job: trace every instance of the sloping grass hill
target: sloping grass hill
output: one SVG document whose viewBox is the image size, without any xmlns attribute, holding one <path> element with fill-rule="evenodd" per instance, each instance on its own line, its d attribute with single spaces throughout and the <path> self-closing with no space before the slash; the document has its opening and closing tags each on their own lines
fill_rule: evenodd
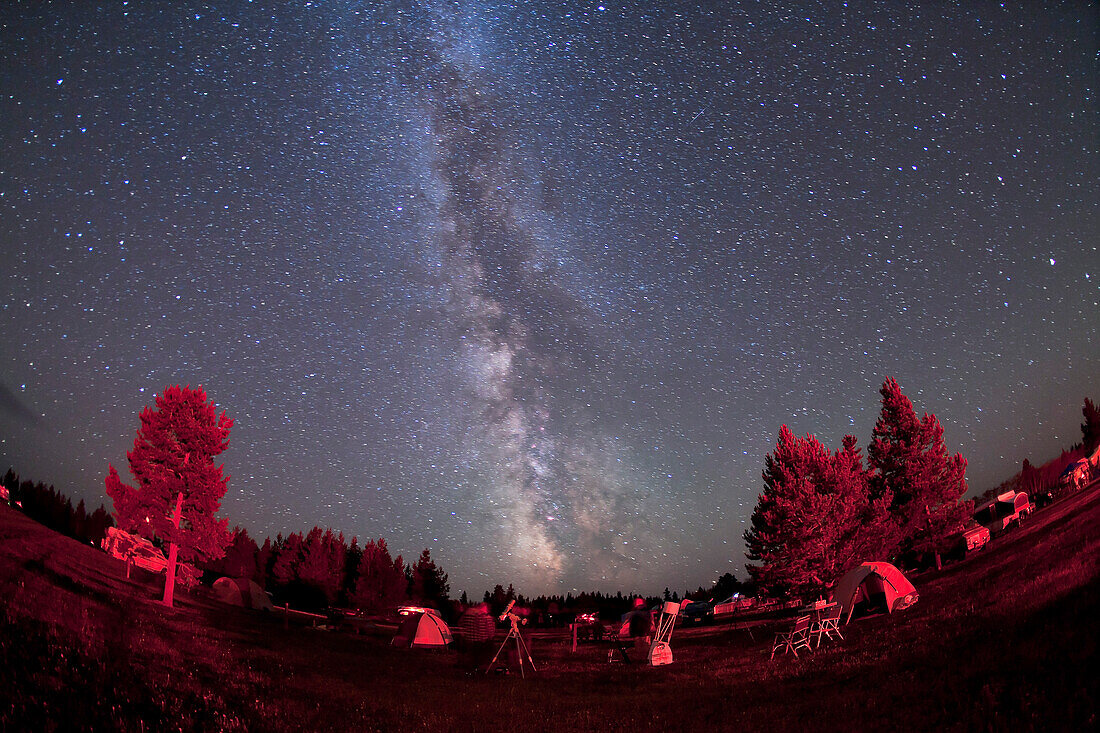
<svg viewBox="0 0 1100 733">
<path fill-rule="evenodd" d="M 702 629 L 678 630 L 673 638 L 674 664 L 658 668 L 608 663 L 606 646 L 589 645 L 572 654 L 562 633 L 533 633 L 529 641 L 538 671 L 526 677 L 478 674 L 466 653 L 392 649 L 385 633 L 358 635 L 285 623 L 281 616 L 222 606 L 205 591 L 181 592 L 172 611 L 158 604 L 161 580 L 138 570 L 128 580 L 121 562 L 42 527 L 8 506 L 0 506 L 0 730 L 465 730 L 474 731 L 655 730 L 1094 730 L 1098 728 L 1096 660 L 1100 487 L 1095 486 L 1040 511 L 971 559 L 911 578 L 921 594 L 918 604 L 905 611 L 858 620 L 843 628 L 844 641 L 827 642 L 811 654 L 769 660 L 771 635 L 788 620 L 742 620 Z"/>
</svg>

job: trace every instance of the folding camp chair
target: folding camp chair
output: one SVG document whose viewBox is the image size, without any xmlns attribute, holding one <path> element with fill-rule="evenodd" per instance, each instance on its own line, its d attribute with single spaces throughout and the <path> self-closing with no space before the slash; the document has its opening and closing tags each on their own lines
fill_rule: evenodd
<svg viewBox="0 0 1100 733">
<path fill-rule="evenodd" d="M 841 639 L 844 639 L 839 629 L 839 621 L 842 611 L 840 604 L 834 604 L 824 610 L 819 620 L 812 624 L 809 633 L 811 637 L 816 636 L 816 647 L 820 647 L 821 640 L 823 636 L 830 639 L 835 635 Z"/>
<path fill-rule="evenodd" d="M 770 659 L 774 659 L 775 652 L 781 649 L 785 652 L 790 651 L 797 657 L 797 649 L 802 648 L 812 651 L 810 640 L 811 615 L 805 615 L 797 618 L 790 631 L 776 634 Z"/>
</svg>

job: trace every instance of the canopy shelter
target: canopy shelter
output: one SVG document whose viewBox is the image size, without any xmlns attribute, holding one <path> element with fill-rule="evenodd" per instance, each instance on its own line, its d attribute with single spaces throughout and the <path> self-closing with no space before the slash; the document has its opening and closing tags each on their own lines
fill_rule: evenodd
<svg viewBox="0 0 1100 733">
<path fill-rule="evenodd" d="M 393 646 L 413 648 L 444 648 L 453 641 L 452 633 L 449 627 L 442 619 L 429 609 L 422 613 L 408 615 L 403 618 L 391 643 Z"/>
<path fill-rule="evenodd" d="M 895 566 L 884 562 L 870 562 L 864 563 L 845 574 L 836 584 L 834 592 L 836 601 L 841 604 L 842 613 L 845 617 L 845 624 L 849 621 L 856 605 L 862 601 L 871 601 L 879 597 L 884 598 L 887 611 L 902 610 L 916 602 L 918 595 L 914 587 Z"/>
<path fill-rule="evenodd" d="M 273 606 L 269 597 L 257 583 L 248 578 L 238 578 L 222 577 L 213 582 L 213 590 L 216 598 L 221 602 L 246 608 L 258 610 L 272 610 Z"/>
</svg>

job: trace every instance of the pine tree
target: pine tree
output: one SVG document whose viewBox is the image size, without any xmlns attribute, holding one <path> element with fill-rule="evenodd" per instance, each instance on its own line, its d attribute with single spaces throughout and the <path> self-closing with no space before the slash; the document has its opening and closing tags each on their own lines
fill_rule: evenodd
<svg viewBox="0 0 1100 733">
<path fill-rule="evenodd" d="M 797 439 L 785 424 L 781 429 L 774 452 L 766 456 L 763 477 L 765 486 L 751 517 L 751 527 L 745 534 L 748 559 L 759 562 L 748 566 L 749 573 L 763 587 L 774 593 L 790 592 L 801 593 L 827 582 L 820 576 L 826 544 L 827 502 L 820 490 L 829 471 L 829 455 L 819 441 L 812 435 Z"/>
<path fill-rule="evenodd" d="M 1019 490 L 1024 492 L 1033 497 L 1038 493 L 1041 485 L 1041 475 L 1039 469 L 1032 465 L 1028 459 L 1024 459 L 1019 477 L 1018 484 Z"/>
<path fill-rule="evenodd" d="M 1081 426 L 1083 437 L 1082 443 L 1086 456 L 1091 455 L 1100 445 L 1100 409 L 1089 398 L 1085 398 L 1082 413 L 1084 418 L 1084 422 Z"/>
<path fill-rule="evenodd" d="M 327 583 L 326 587 L 328 602 L 330 606 L 338 599 L 346 577 L 346 562 L 348 551 L 347 544 L 342 532 L 333 533 L 331 529 L 326 531 L 324 541 L 327 564 Z"/>
<path fill-rule="evenodd" d="M 82 541 L 86 541 L 87 522 L 88 516 L 84 500 L 81 499 L 74 511 L 71 519 L 69 532 L 70 536 L 74 537 Z"/>
<path fill-rule="evenodd" d="M 835 580 L 849 570 L 865 560 L 882 556 L 886 538 L 890 536 L 888 508 L 890 500 L 882 497 L 872 498 L 870 487 L 870 471 L 864 467 L 862 453 L 854 436 L 846 435 L 842 442 L 842 448 L 832 455 L 825 491 L 833 497 L 829 507 L 831 518 L 831 534 L 823 562 L 822 575 Z"/>
<path fill-rule="evenodd" d="M 902 392 L 896 380 L 888 378 L 881 388 L 882 408 L 868 451 L 869 463 L 876 472 L 872 482 L 874 498 L 888 500 L 893 534 L 885 539 L 884 549 L 888 554 L 933 552 L 937 554 L 945 549 L 948 538 L 961 526 L 969 512 L 969 505 L 961 499 L 967 489 L 965 478 L 966 460 L 959 454 L 949 457 L 943 439 L 943 429 L 935 415 L 927 414 L 918 419 L 910 401 Z"/>
<path fill-rule="evenodd" d="M 88 541 L 97 547 L 101 545 L 102 541 L 105 537 L 108 528 L 114 526 L 113 519 L 104 506 L 100 505 L 92 514 L 88 522 L 87 529 Z"/>
<path fill-rule="evenodd" d="M 354 591 L 362 555 L 362 550 L 357 543 L 357 537 L 353 537 L 350 545 L 346 549 L 344 561 L 344 573 L 341 584 L 338 601 L 343 607 L 354 606 Z"/>
<path fill-rule="evenodd" d="M 254 540 L 250 537 L 245 529 L 238 527 L 234 532 L 229 546 L 220 564 L 220 572 L 227 576 L 234 578 L 246 578 L 255 579 L 257 572 L 257 560 L 258 548 Z"/>
<path fill-rule="evenodd" d="M 20 481 L 18 475 L 14 473 L 13 467 L 9 467 L 9 468 L 0 481 L 0 485 L 9 491 L 9 496 L 14 502 Z"/>
<path fill-rule="evenodd" d="M 296 571 L 300 600 L 312 607 L 329 607 L 335 602 L 344 578 L 344 559 L 346 555 L 346 546 L 342 535 L 334 535 L 331 529 L 322 530 L 318 527 L 314 527 L 305 538 L 302 545 L 301 558 Z"/>
<path fill-rule="evenodd" d="M 329 600 L 329 569 L 323 531 L 315 525 L 306 536 L 303 543 L 301 559 L 297 569 L 297 578 L 304 590 L 308 587 L 310 598 L 306 605 L 313 607 L 327 605 Z"/>
<path fill-rule="evenodd" d="M 403 559 L 400 555 L 395 558 L 391 556 L 384 538 L 369 540 L 363 547 L 353 597 L 354 605 L 371 613 L 379 613 L 390 611 L 406 598 L 406 582 Z"/>
<path fill-rule="evenodd" d="M 265 541 L 258 551 L 256 557 L 256 572 L 254 579 L 262 588 L 266 588 L 271 566 L 274 556 L 274 549 L 270 537 L 265 537 Z"/>
<path fill-rule="evenodd" d="M 301 533 L 293 533 L 279 543 L 278 538 L 273 550 L 274 560 L 271 571 L 271 579 L 278 586 L 286 588 L 294 584 L 298 579 L 298 568 L 302 558 L 303 548 L 303 537 Z"/>
<path fill-rule="evenodd" d="M 760 561 L 747 567 L 756 585 L 775 594 L 791 592 L 800 595 L 821 592 L 845 572 L 865 558 L 878 556 L 888 531 L 886 498 L 872 499 L 868 485 L 868 475 L 854 436 L 845 436 L 842 449 L 830 454 L 813 435 L 797 439 L 786 425 L 782 427 L 774 452 L 766 457 L 763 476 L 765 488 L 752 515 L 752 526 L 745 536 L 749 559 Z M 736 580 L 729 576 L 730 594 Z M 708 593 L 700 588 L 699 596 L 704 596 Z"/>
<path fill-rule="evenodd" d="M 435 563 L 431 558 L 429 549 L 425 547 L 412 570 L 412 579 L 410 591 L 410 595 L 415 599 L 430 603 L 436 604 L 436 608 L 442 610 L 445 606 L 449 596 L 449 587 L 448 576 Z M 511 594 L 514 599 L 514 589 Z"/>
<path fill-rule="evenodd" d="M 194 389 L 176 386 L 167 389 L 155 398 L 155 410 L 147 406 L 140 415 L 141 424 L 132 450 L 126 455 L 137 486 L 124 485 L 112 464 L 105 482 L 108 496 L 114 501 L 116 523 L 123 529 L 150 539 L 159 538 L 169 546 L 168 566 L 163 603 L 172 605 L 177 556 L 182 561 L 212 560 L 220 557 L 229 541 L 226 520 L 215 517 L 229 480 L 223 473 L 223 466 L 214 465 L 214 458 L 228 447 L 232 421 L 223 411 L 220 416 L 202 388 Z"/>
</svg>

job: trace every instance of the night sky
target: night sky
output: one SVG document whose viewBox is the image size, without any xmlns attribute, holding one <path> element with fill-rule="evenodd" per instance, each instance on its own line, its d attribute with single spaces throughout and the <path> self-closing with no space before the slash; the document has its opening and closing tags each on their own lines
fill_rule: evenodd
<svg viewBox="0 0 1100 733">
<path fill-rule="evenodd" d="M 1100 398 L 1098 6 L 1094 3 L 864 2 L 773 9 L 773 3 L 479 3 L 461 2 L 3 3 L 0 16 L 0 465 L 99 505 L 109 462 L 125 476 L 141 408 L 168 384 L 202 385 L 235 422 L 224 461 L 231 478 L 222 513 L 257 537 L 327 526 L 361 538 L 382 536 L 408 559 L 428 546 L 458 595 L 512 582 L 521 593 L 690 589 L 745 566 L 742 534 L 761 488 L 762 465 L 783 423 L 836 449 L 847 432 L 868 444 L 885 376 L 944 424 L 947 447 L 966 456 L 971 492 L 981 491 L 1079 441 L 1083 397 Z"/>
</svg>

